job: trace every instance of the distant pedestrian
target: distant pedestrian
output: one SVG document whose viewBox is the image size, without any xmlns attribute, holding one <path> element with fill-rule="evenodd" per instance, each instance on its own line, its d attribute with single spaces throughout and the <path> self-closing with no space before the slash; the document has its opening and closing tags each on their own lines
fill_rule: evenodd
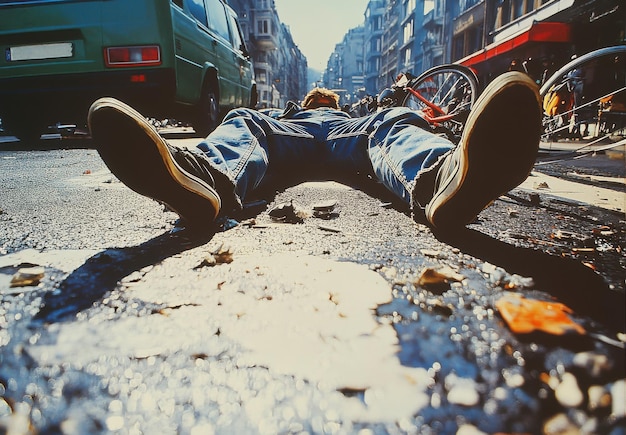
<svg viewBox="0 0 626 435">
<path fill-rule="evenodd" d="M 268 185 L 297 183 L 308 180 L 334 180 L 353 184 L 366 180 L 376 180 L 408 205 L 416 217 L 424 216 L 431 225 L 440 229 L 457 228 L 472 222 L 481 210 L 499 196 L 523 182 L 534 165 L 541 131 L 541 113 L 537 85 L 526 75 L 513 71 L 498 77 L 484 90 L 471 111 L 458 146 L 431 132 L 428 124 L 418 112 L 404 107 L 390 108 L 364 117 L 354 118 L 339 109 L 337 94 L 325 89 L 316 89 L 307 95 L 300 107 L 277 119 L 255 110 L 242 108 L 231 111 L 219 126 L 192 150 L 175 148 L 164 141 L 143 116 L 122 102 L 109 98 L 100 99 L 91 106 L 88 117 L 90 130 L 100 156 L 115 175 L 131 189 L 169 205 L 192 227 L 210 227 L 218 215 L 227 215 L 241 208 L 243 203 Z"/>
<path fill-rule="evenodd" d="M 554 62 L 547 58 L 543 58 L 545 59 L 542 59 L 542 70 L 540 80 L 538 84 L 541 86 L 546 83 L 547 80 L 551 77 L 554 72 Z"/>
<path fill-rule="evenodd" d="M 575 137 L 582 137 L 582 132 L 580 126 L 581 122 L 580 109 L 582 105 L 584 85 L 584 75 L 581 68 L 575 68 L 567 73 L 566 81 L 568 90 L 571 96 L 571 102 L 570 133 Z M 577 56 L 573 55 L 572 58 L 573 61 Z"/>
</svg>

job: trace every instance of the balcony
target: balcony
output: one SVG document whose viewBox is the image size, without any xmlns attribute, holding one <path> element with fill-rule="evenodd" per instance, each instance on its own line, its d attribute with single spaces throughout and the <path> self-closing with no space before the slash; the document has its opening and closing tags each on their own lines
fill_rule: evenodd
<svg viewBox="0 0 626 435">
<path fill-rule="evenodd" d="M 272 50 L 277 48 L 278 44 L 278 39 L 275 35 L 267 34 L 250 34 L 250 38 L 253 43 L 256 44 L 256 47 L 261 50 Z"/>
<path fill-rule="evenodd" d="M 273 71 L 272 64 L 271 64 L 266 61 L 254 61 L 255 69 L 261 69 L 268 72 L 272 72 Z"/>
<path fill-rule="evenodd" d="M 430 10 L 424 17 L 423 23 L 423 27 L 428 29 L 429 28 L 431 29 L 443 25 L 443 16 L 435 16 L 434 10 Z"/>
</svg>

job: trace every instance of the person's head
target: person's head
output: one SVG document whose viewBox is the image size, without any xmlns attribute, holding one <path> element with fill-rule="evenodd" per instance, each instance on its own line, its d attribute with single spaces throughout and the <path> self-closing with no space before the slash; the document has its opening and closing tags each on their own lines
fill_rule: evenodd
<svg viewBox="0 0 626 435">
<path fill-rule="evenodd" d="M 327 107 L 337 109 L 339 109 L 339 95 L 332 91 L 328 89 L 324 88 L 313 88 L 305 97 L 302 103 L 302 107 L 305 109 L 315 109 L 321 107 Z"/>
</svg>

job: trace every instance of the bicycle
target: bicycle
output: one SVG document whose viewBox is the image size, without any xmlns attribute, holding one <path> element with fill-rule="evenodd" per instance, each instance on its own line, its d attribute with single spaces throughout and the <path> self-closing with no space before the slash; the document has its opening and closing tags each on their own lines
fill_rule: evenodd
<svg viewBox="0 0 626 435">
<path fill-rule="evenodd" d="M 549 142 L 561 139 L 583 139 L 583 127 L 586 127 L 585 134 L 599 141 L 623 131 L 626 125 L 626 45 L 598 49 L 570 61 L 553 74 L 541 87 L 540 92 L 544 111 L 542 140 Z"/>
<path fill-rule="evenodd" d="M 417 76 L 407 72 L 399 74 L 393 84 L 379 93 L 374 106 L 371 100 L 363 100 L 352 107 L 352 114 L 372 113 L 386 108 L 404 106 L 421 112 L 422 116 L 430 125 L 434 133 L 446 135 L 454 144 L 458 143 L 469 112 L 478 96 L 478 80 L 475 74 L 471 69 L 461 65 L 447 64 L 434 67 Z"/>
</svg>

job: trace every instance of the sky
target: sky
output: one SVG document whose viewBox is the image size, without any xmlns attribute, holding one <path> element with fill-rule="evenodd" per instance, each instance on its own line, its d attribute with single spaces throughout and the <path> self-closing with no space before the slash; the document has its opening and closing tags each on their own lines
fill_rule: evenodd
<svg viewBox="0 0 626 435">
<path fill-rule="evenodd" d="M 307 60 L 309 67 L 319 70 L 325 69 L 328 60 L 334 49 L 336 44 L 341 42 L 347 31 L 364 23 L 364 13 L 369 0 L 274 0 L 275 5 L 280 21 L 288 26 L 294 41 Z"/>
</svg>

